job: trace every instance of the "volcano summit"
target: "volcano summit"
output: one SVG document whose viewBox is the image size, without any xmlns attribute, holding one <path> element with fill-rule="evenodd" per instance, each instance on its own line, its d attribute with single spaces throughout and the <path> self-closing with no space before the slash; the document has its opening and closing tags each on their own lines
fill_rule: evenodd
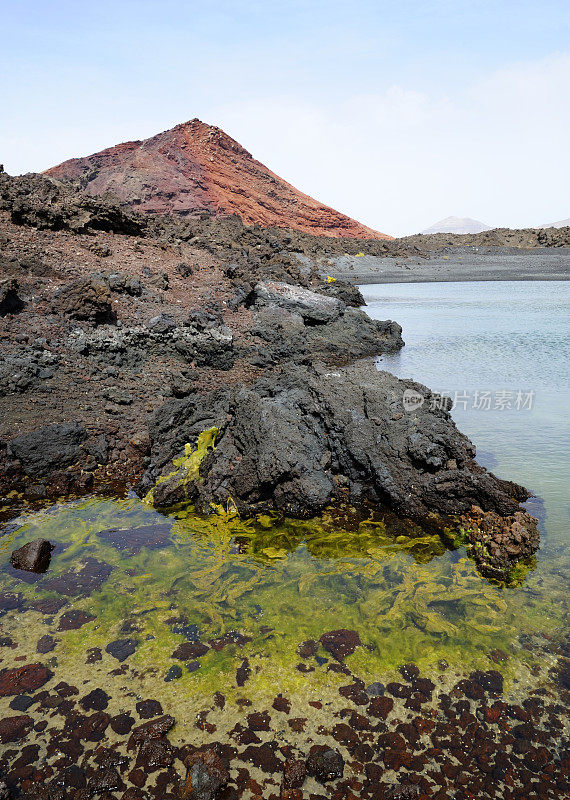
<svg viewBox="0 0 570 800">
<path fill-rule="evenodd" d="M 218 128 L 195 119 L 146 140 L 127 142 L 86 157 L 69 160 L 48 170 L 46 174 L 59 179 L 71 179 L 79 182 L 80 187 L 89 194 L 98 195 L 111 192 L 123 202 L 145 212 L 193 215 L 205 211 L 220 217 L 237 214 L 246 225 L 258 224 L 264 227 L 290 228 L 317 235 L 373 239 L 387 239 L 392 238 L 368 227 L 302 193 L 265 167 L 237 142 Z"/>
</svg>

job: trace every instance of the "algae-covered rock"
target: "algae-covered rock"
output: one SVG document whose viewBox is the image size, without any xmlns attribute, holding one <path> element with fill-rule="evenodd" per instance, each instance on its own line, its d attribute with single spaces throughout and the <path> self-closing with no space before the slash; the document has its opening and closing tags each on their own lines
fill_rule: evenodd
<svg viewBox="0 0 570 800">
<path fill-rule="evenodd" d="M 197 444 L 194 450 L 190 444 L 186 444 L 184 456 L 174 460 L 173 465 L 177 468 L 172 472 L 159 478 L 154 488 L 149 491 L 145 499 L 158 508 L 166 508 L 185 501 L 191 501 L 199 496 L 199 484 L 201 480 L 200 471 L 200 466 L 208 451 L 214 449 L 218 428 L 213 427 L 199 434 Z"/>
<path fill-rule="evenodd" d="M 140 492 L 156 491 L 164 483 L 166 496 L 157 495 L 165 506 L 186 498 L 204 511 L 231 502 L 244 516 L 272 509 L 301 519 L 318 515 L 328 503 L 349 497 L 354 504 L 367 499 L 438 530 L 444 519 L 467 513 L 474 504 L 504 520 L 518 513 L 518 533 L 525 541 L 524 554 L 537 546 L 532 520 L 518 506 L 529 494 L 521 487 L 496 477 L 474 462 L 475 447 L 456 427 L 447 409 L 425 386 L 379 371 L 371 364 L 361 363 L 331 370 L 321 365 L 309 366 L 290 363 L 267 374 L 250 387 L 238 385 L 203 396 L 169 401 L 157 411 L 150 429 L 152 461 L 141 483 Z M 423 402 L 408 410 L 403 403 L 406 391 L 421 395 Z M 199 437 L 216 428 L 215 448 L 206 458 L 207 440 Z"/>
<path fill-rule="evenodd" d="M 313 745 L 310 750 L 307 762 L 307 773 L 322 784 L 342 777 L 344 773 L 344 760 L 339 752 L 325 745 Z"/>
</svg>

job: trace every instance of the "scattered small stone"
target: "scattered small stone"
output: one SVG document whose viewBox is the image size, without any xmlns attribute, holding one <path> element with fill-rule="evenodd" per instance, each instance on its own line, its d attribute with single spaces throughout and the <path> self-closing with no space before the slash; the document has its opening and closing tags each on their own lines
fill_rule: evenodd
<svg viewBox="0 0 570 800">
<path fill-rule="evenodd" d="M 166 314 L 161 314 L 152 318 L 147 322 L 147 327 L 155 333 L 160 334 L 164 334 L 176 328 L 178 323 L 170 316 Z"/>
<path fill-rule="evenodd" d="M 182 797 L 189 800 L 214 800 L 217 796 L 220 789 L 228 783 L 230 776 L 226 764 L 213 748 L 204 748 L 188 756 L 185 760 L 187 771 L 185 783 L 182 793 Z"/>
<path fill-rule="evenodd" d="M 80 701 L 80 705 L 86 710 L 102 711 L 108 707 L 109 695 L 103 690 L 99 688 L 96 688 L 88 694 Z"/>
<path fill-rule="evenodd" d="M 248 746 L 243 752 L 241 756 L 242 760 L 251 762 L 255 766 L 265 772 L 270 773 L 281 772 L 283 767 L 283 761 L 276 756 L 277 742 L 267 742 L 258 746 L 252 745 Z"/>
<path fill-rule="evenodd" d="M 102 395 L 108 400 L 118 405 L 131 405 L 133 401 L 131 394 L 127 391 L 118 387 L 108 387 L 103 390 Z"/>
<path fill-rule="evenodd" d="M 48 540 L 39 538 L 13 551 L 10 558 L 11 565 L 16 569 L 37 573 L 45 573 L 49 567 L 51 558 L 51 553 L 54 547 Z"/>
<path fill-rule="evenodd" d="M 344 772 L 344 760 L 339 752 L 325 745 L 313 745 L 309 752 L 309 756 L 307 760 L 307 773 L 321 783 L 325 783 L 342 777 Z"/>
<path fill-rule="evenodd" d="M 193 267 L 185 262 L 182 262 L 177 265 L 176 270 L 183 278 L 186 278 L 193 274 Z"/>
<path fill-rule="evenodd" d="M 400 674 L 406 679 L 404 680 L 411 681 L 419 677 L 420 673 L 419 669 L 416 665 L 412 664 L 407 664 L 400 667 L 399 670 Z"/>
<path fill-rule="evenodd" d="M 322 645 L 333 657 L 339 661 L 343 661 L 345 657 L 354 653 L 357 646 L 362 645 L 359 635 L 354 631 L 343 629 L 329 632 L 322 635 L 320 639 Z"/>
<path fill-rule="evenodd" d="M 182 668 L 178 665 L 172 665 L 167 672 L 164 679 L 165 682 L 171 682 L 172 680 L 176 680 L 181 678 L 183 673 Z"/>
<path fill-rule="evenodd" d="M 175 725 L 175 719 L 169 715 L 163 715 L 163 716 L 152 720 L 137 727 L 133 730 L 127 747 L 131 749 L 148 739 L 156 739 L 166 735 L 170 729 Z"/>
<path fill-rule="evenodd" d="M 134 724 L 134 719 L 129 713 L 121 713 L 111 718 L 110 725 L 112 730 L 119 735 L 125 735 L 130 732 Z"/>
<path fill-rule="evenodd" d="M 286 791 L 296 789 L 300 789 L 305 780 L 307 771 L 305 761 L 298 759 L 289 758 L 284 762 L 283 769 L 282 789 Z"/>
<path fill-rule="evenodd" d="M 261 712 L 255 712 L 248 715 L 247 720 L 249 729 L 253 731 L 270 731 L 270 726 L 271 718 L 268 711 Z"/>
<path fill-rule="evenodd" d="M 142 743 L 138 751 L 135 768 L 141 769 L 147 774 L 157 770 L 167 768 L 171 766 L 174 760 L 174 750 L 171 744 L 165 737 L 155 739 L 150 739 Z"/>
<path fill-rule="evenodd" d="M 274 700 L 272 706 L 275 710 L 288 714 L 290 713 L 291 708 L 291 704 L 289 700 L 279 695 Z"/>
<path fill-rule="evenodd" d="M 136 710 L 139 716 L 143 719 L 149 719 L 160 715 L 164 712 L 161 705 L 158 701 L 151 699 L 136 702 Z"/>
<path fill-rule="evenodd" d="M 317 654 L 319 646 L 315 640 L 306 640 L 300 644 L 297 650 L 298 655 L 302 658 L 307 658 L 315 656 Z"/>
<path fill-rule="evenodd" d="M 101 649 L 97 647 L 87 649 L 87 655 L 86 664 L 90 664 L 95 663 L 102 660 L 102 653 Z"/>
<path fill-rule="evenodd" d="M 89 781 L 88 788 L 90 794 L 99 794 L 121 790 L 126 788 L 119 774 L 115 768 L 111 767 L 107 767 L 96 771 Z"/>
<path fill-rule="evenodd" d="M 211 640 L 209 643 L 212 649 L 218 652 L 228 645 L 235 644 L 241 647 L 245 644 L 251 641 L 251 637 L 246 636 L 236 631 L 229 631 L 217 639 Z"/>
<path fill-rule="evenodd" d="M 421 789 L 417 786 L 410 784 L 402 784 L 397 786 L 389 787 L 386 789 L 384 794 L 385 800 L 415 800 L 421 793 Z"/>
<path fill-rule="evenodd" d="M 57 629 L 60 631 L 75 630 L 94 620 L 95 616 L 82 610 L 72 609 L 71 610 L 63 613 L 60 618 Z"/>
<path fill-rule="evenodd" d="M 27 695 L 17 695 L 17 696 L 13 698 L 9 705 L 10 708 L 17 711 L 27 711 L 35 702 L 34 698 Z"/>
<path fill-rule="evenodd" d="M 175 634 L 184 636 L 187 641 L 194 643 L 198 642 L 201 636 L 201 632 L 196 624 L 188 624 L 183 621 L 176 621 L 172 626 L 171 630 Z"/>
<path fill-rule="evenodd" d="M 14 593 L 8 592 L 6 593 L 0 593 L 0 616 L 12 610 L 22 610 L 25 605 L 25 601 L 20 593 Z"/>
<path fill-rule="evenodd" d="M 251 671 L 249 661 L 246 657 L 242 662 L 241 666 L 236 670 L 236 681 L 238 686 L 242 687 L 250 677 Z"/>
<path fill-rule="evenodd" d="M 66 600 L 62 598 L 48 598 L 35 601 L 30 605 L 32 609 L 44 615 L 54 615 L 66 604 Z"/>
<path fill-rule="evenodd" d="M 51 636 L 46 634 L 39 639 L 36 646 L 36 652 L 43 654 L 50 652 L 54 649 L 56 644 L 55 639 Z"/>
<path fill-rule="evenodd" d="M 135 652 L 138 643 L 136 639 L 127 638 L 116 640 L 107 645 L 105 649 L 106 651 L 120 662 L 124 661 Z"/>
<path fill-rule="evenodd" d="M 34 724 L 33 719 L 27 715 L 22 715 L 11 717 L 0 720 L 0 742 L 3 744 L 19 741 L 27 736 Z"/>
<path fill-rule="evenodd" d="M 178 646 L 176 650 L 173 652 L 171 657 L 174 658 L 185 661 L 203 656 L 211 649 L 206 645 L 200 642 L 193 643 L 191 642 L 184 642 Z"/>
<path fill-rule="evenodd" d="M 41 664 L 35 663 L 19 667 L 0 671 L 0 697 L 15 695 L 19 695 L 26 692 L 33 692 L 45 684 L 53 677 L 53 673 L 46 667 Z"/>
</svg>

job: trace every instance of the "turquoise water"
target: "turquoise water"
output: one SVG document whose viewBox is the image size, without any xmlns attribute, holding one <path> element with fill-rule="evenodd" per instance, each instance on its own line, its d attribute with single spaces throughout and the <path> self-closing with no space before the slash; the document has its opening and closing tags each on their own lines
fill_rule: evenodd
<svg viewBox="0 0 570 800">
<path fill-rule="evenodd" d="M 380 319 L 392 318 L 401 324 L 406 345 L 399 353 L 378 358 L 378 366 L 404 378 L 412 378 L 458 400 L 452 413 L 457 425 L 477 446 L 479 461 L 500 476 L 522 483 L 543 499 L 546 516 L 539 561 L 553 563 L 560 558 L 560 570 L 568 568 L 566 553 L 569 542 L 570 507 L 568 489 L 570 469 L 569 401 L 570 286 L 566 281 L 548 282 L 474 282 L 371 285 L 361 287 L 370 316 Z"/>
</svg>

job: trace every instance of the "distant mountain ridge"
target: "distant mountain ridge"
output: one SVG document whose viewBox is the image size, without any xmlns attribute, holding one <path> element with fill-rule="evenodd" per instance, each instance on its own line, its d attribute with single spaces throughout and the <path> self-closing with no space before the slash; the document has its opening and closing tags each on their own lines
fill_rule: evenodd
<svg viewBox="0 0 570 800">
<path fill-rule="evenodd" d="M 88 194 L 97 195 L 110 191 L 124 202 L 143 212 L 195 215 L 206 211 L 215 216 L 238 215 L 245 224 L 289 228 L 317 235 L 371 239 L 389 239 L 393 238 L 374 230 L 304 194 L 272 172 L 257 160 L 237 142 L 218 128 L 194 119 L 148 139 L 123 143 L 87 157 L 71 159 L 46 171 L 47 175 L 60 179 L 74 179 Z"/>
<path fill-rule="evenodd" d="M 426 235 L 441 233 L 462 234 L 476 234 L 493 229 L 491 227 L 477 220 L 471 218 L 451 216 L 437 222 L 425 230 L 421 231 L 421 234 Z"/>
<path fill-rule="evenodd" d="M 557 228 L 570 227 L 570 218 L 553 223 L 543 224 L 536 227 L 543 228 Z"/>
</svg>

